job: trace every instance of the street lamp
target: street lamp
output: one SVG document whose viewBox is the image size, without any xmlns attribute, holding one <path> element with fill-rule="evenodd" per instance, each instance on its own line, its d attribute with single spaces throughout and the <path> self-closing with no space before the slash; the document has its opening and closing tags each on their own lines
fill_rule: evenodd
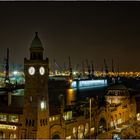
<svg viewBox="0 0 140 140">
<path fill-rule="evenodd" d="M 89 98 L 89 107 L 90 119 L 89 124 L 89 128 L 90 140 L 91 138 L 91 104 L 92 98 Z"/>
</svg>

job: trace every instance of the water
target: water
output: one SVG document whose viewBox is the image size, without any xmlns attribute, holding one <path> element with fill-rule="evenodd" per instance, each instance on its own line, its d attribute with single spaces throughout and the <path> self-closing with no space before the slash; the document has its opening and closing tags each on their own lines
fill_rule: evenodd
<svg viewBox="0 0 140 140">
<path fill-rule="evenodd" d="M 76 101 L 76 102 L 79 101 L 84 100 L 88 97 L 92 97 L 103 96 L 105 93 L 107 87 L 103 86 L 105 87 L 97 87 L 81 89 L 74 89 L 70 88 L 60 89 L 49 89 L 49 101 L 51 105 L 56 106 L 60 106 L 60 105 L 63 101 L 65 105 L 72 105 L 72 103 Z M 15 96 L 23 96 L 24 94 L 24 89 L 18 89 L 20 90 L 16 90 L 12 92 L 12 95 Z M 3 91 L 3 93 L 1 90 L 0 94 L 4 94 L 7 93 Z"/>
<path fill-rule="evenodd" d="M 52 89 L 50 90 L 49 95 L 50 104 L 58 106 L 56 105 L 61 105 L 59 104 L 63 102 L 63 99 L 66 106 L 67 105 L 72 105 L 73 102 L 82 101 L 89 97 L 96 97 L 103 96 L 105 94 L 106 90 L 107 87 L 105 86 L 103 87 L 97 87 L 82 89 L 71 89 L 73 88 L 65 89 L 60 89 L 58 90 L 54 89 L 56 90 Z"/>
</svg>

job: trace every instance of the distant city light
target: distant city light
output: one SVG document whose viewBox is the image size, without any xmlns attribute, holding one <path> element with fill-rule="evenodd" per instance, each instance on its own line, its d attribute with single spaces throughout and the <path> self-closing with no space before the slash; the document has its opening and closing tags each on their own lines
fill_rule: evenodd
<svg viewBox="0 0 140 140">
<path fill-rule="evenodd" d="M 73 75 L 76 75 L 76 72 L 74 70 Z"/>
<path fill-rule="evenodd" d="M 72 79 L 70 79 L 69 82 L 72 83 Z"/>
<path fill-rule="evenodd" d="M 13 74 L 16 75 L 18 74 L 18 71 L 14 71 Z"/>
</svg>

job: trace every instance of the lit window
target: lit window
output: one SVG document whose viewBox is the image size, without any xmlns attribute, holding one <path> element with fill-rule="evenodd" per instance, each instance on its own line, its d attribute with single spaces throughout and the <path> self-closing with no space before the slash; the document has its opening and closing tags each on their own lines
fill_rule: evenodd
<svg viewBox="0 0 140 140">
<path fill-rule="evenodd" d="M 55 119 L 55 117 L 53 117 L 53 122 Z"/>
<path fill-rule="evenodd" d="M 86 136 L 88 134 L 89 128 L 89 124 L 87 123 L 86 122 L 85 129 L 84 135 Z"/>
<path fill-rule="evenodd" d="M 93 134 L 95 129 L 93 126 L 90 130 L 91 132 L 91 134 Z"/>
<path fill-rule="evenodd" d="M 10 134 L 10 139 L 16 139 L 16 137 L 17 139 L 16 134 Z"/>
<path fill-rule="evenodd" d="M 137 116 L 137 120 L 140 120 L 140 113 L 138 113 Z"/>
<path fill-rule="evenodd" d="M 0 129 L 5 129 L 12 130 L 16 130 L 18 128 L 16 126 L 8 125 L 0 124 Z"/>
<path fill-rule="evenodd" d="M 72 111 L 67 111 L 69 112 L 65 112 L 63 116 L 64 120 L 71 120 L 72 118 Z"/>
<path fill-rule="evenodd" d="M 41 110 L 45 110 L 46 108 L 46 100 L 45 102 L 44 100 L 40 102 L 40 106 Z"/>
<path fill-rule="evenodd" d="M 74 127 L 73 129 L 73 133 L 77 133 L 77 127 Z"/>
<path fill-rule="evenodd" d="M 52 120 L 51 116 L 49 119 L 50 123 Z"/>
<path fill-rule="evenodd" d="M 71 136 L 67 136 L 66 139 L 71 139 Z"/>
<path fill-rule="evenodd" d="M 0 114 L 0 121 L 6 121 L 7 120 L 7 116 L 2 114 Z"/>
<path fill-rule="evenodd" d="M 18 121 L 18 116 L 16 115 L 10 115 L 8 119 L 9 122 L 18 122 L 19 120 Z"/>
</svg>

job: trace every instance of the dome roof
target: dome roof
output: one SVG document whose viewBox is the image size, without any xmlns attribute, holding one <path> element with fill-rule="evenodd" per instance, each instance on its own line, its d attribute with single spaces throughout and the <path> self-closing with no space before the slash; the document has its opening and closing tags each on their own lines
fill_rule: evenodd
<svg viewBox="0 0 140 140">
<path fill-rule="evenodd" d="M 114 84 L 116 85 L 111 85 L 107 90 L 107 91 L 106 95 L 109 96 L 129 96 L 129 93 L 127 89 L 124 85 L 120 84 Z"/>
<path fill-rule="evenodd" d="M 43 48 L 42 45 L 42 44 L 38 36 L 38 32 L 35 33 L 35 38 L 33 40 L 31 44 L 31 48 L 33 49 L 34 48 Z"/>
<path fill-rule="evenodd" d="M 116 85 L 112 85 L 108 87 L 108 90 L 127 90 L 127 88 L 122 84 L 114 84 Z"/>
</svg>

